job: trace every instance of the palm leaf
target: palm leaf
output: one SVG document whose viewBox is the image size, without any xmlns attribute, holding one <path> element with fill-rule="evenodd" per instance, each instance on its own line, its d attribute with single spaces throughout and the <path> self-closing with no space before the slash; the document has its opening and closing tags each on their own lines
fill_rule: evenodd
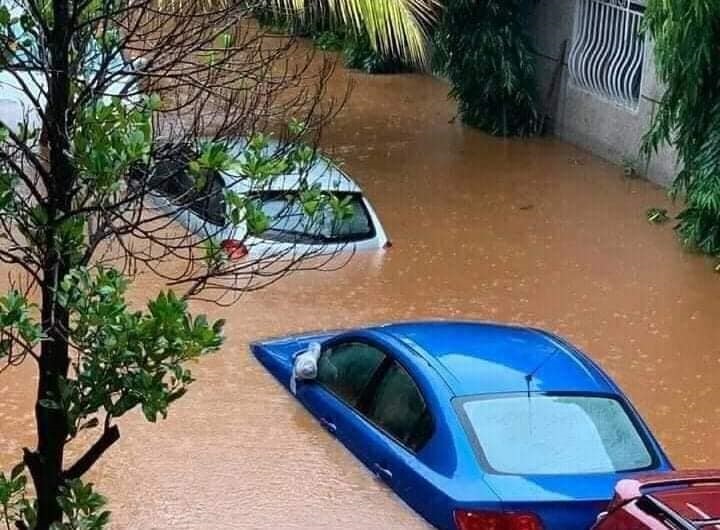
<svg viewBox="0 0 720 530">
<path fill-rule="evenodd" d="M 419 66 L 425 66 L 429 55 L 428 48 L 428 29 L 436 20 L 441 5 L 439 0 L 266 0 L 269 8 L 291 17 L 297 17 L 306 21 L 316 17 L 329 15 L 331 23 L 348 27 L 367 34 L 374 49 L 382 54 L 397 57 Z"/>
</svg>

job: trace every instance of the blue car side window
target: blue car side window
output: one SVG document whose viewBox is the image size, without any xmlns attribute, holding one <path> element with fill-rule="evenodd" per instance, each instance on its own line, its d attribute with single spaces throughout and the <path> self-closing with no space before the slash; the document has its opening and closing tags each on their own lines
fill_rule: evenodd
<svg viewBox="0 0 720 530">
<path fill-rule="evenodd" d="M 367 344 L 355 342 L 336 345 L 323 352 L 319 360 L 317 381 L 329 390 L 351 406 L 356 407 L 366 388 L 385 359 L 385 354 L 379 350 Z"/>
<path fill-rule="evenodd" d="M 432 418 L 420 391 L 410 375 L 397 363 L 393 363 L 386 371 L 368 405 L 367 416 L 370 420 L 400 443 L 414 451 L 418 450 L 431 438 L 433 431 L 433 425 Z"/>
</svg>

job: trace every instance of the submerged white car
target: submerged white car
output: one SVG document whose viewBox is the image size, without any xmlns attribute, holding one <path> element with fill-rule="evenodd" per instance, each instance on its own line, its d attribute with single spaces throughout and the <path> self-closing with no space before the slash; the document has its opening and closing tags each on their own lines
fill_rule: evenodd
<svg viewBox="0 0 720 530">
<path fill-rule="evenodd" d="M 389 247 L 390 241 L 374 209 L 357 184 L 327 158 L 319 157 L 302 176 L 291 173 L 274 178 L 260 190 L 249 188 L 248 180 L 236 174 L 220 172 L 214 174 L 201 200 L 193 200 L 194 182 L 183 162 L 175 160 L 156 168 L 154 176 L 160 183 L 152 194 L 154 205 L 171 215 L 193 234 L 214 239 L 234 257 L 242 257 L 248 253 L 251 258 L 296 259 L 301 257 L 324 256 L 349 251 L 377 250 Z M 268 228 L 260 234 L 249 235 L 245 222 L 234 225 L 228 221 L 224 193 L 225 188 L 253 199 L 268 221 Z M 338 220 L 329 208 L 311 217 L 306 213 L 298 197 L 302 178 L 306 186 L 314 186 L 342 200 L 347 200 L 352 213 L 347 219 Z M 242 140 L 235 154 L 242 156 Z M 278 144 L 271 144 L 268 149 L 279 149 Z"/>
</svg>

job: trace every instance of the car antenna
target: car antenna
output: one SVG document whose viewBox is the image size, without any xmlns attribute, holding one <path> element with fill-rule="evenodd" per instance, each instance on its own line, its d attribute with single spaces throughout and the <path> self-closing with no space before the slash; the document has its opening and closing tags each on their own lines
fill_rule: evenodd
<svg viewBox="0 0 720 530">
<path fill-rule="evenodd" d="M 527 390 L 528 398 L 530 398 L 531 391 L 530 389 L 530 385 L 534 377 L 544 365 L 557 355 L 561 351 L 559 348 L 555 348 L 553 352 L 544 359 L 530 372 L 525 375 L 525 378 L 527 386 Z"/>
<path fill-rule="evenodd" d="M 532 377 L 532 373 L 530 373 L 525 375 L 525 379 L 527 387 L 527 394 L 529 400 L 531 396 L 530 384 L 531 384 Z"/>
</svg>

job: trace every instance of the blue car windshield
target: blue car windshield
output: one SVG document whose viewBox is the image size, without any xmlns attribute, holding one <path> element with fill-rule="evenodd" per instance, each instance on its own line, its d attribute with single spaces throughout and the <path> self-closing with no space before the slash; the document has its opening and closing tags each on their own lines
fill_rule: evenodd
<svg viewBox="0 0 720 530">
<path fill-rule="evenodd" d="M 619 401 L 606 397 L 571 395 L 536 395 L 518 394 L 466 399 L 462 401 L 460 408 L 470 435 L 484 464 L 494 472 L 519 475 L 566 475 L 621 472 L 649 468 L 653 463 L 653 458 L 643 438 Z"/>
</svg>

